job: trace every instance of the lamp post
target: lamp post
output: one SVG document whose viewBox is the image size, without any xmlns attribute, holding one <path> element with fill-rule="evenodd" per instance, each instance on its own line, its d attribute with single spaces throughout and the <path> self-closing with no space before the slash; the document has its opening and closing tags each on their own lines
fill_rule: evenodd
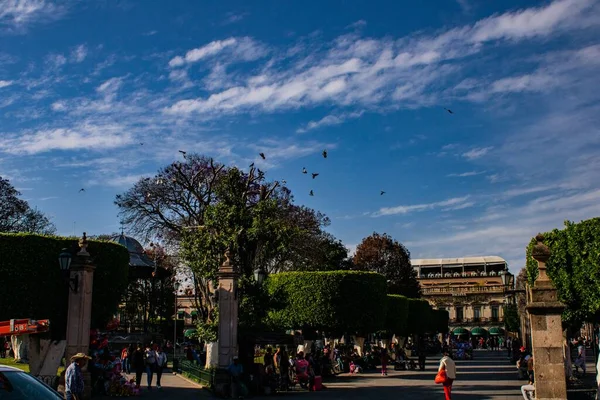
<svg viewBox="0 0 600 400">
<path fill-rule="evenodd" d="M 59 257 L 59 265 L 68 280 L 70 289 L 69 293 L 66 338 L 66 352 L 65 357 L 68 361 L 74 354 L 81 353 L 87 354 L 89 350 L 90 330 L 93 284 L 93 278 L 95 266 L 91 257 L 87 250 L 88 243 L 85 231 L 79 242 L 79 251 L 73 258 L 67 250 L 63 250 Z M 82 369 L 84 381 L 84 391 L 83 399 L 88 400 L 91 396 L 91 376 L 87 366 Z"/>
<path fill-rule="evenodd" d="M 267 275 L 266 271 L 263 268 L 259 267 L 254 271 L 254 275 L 255 281 L 259 284 L 257 285 L 262 285 Z"/>
<path fill-rule="evenodd" d="M 62 272 L 64 280 L 69 283 L 70 290 L 77 294 L 79 283 L 79 276 L 75 275 L 74 277 L 70 277 L 70 268 L 72 260 L 72 256 L 70 252 L 69 252 L 67 248 L 63 248 L 59 256 L 59 265 Z"/>
<path fill-rule="evenodd" d="M 176 349 L 176 342 L 177 322 L 178 312 L 177 308 L 178 298 L 178 293 L 180 286 L 180 284 L 177 280 L 174 284 L 174 290 L 175 288 L 174 295 L 175 293 L 174 299 L 175 297 L 174 310 L 174 333 L 173 348 L 174 352 L 173 356 L 175 361 Z"/>
</svg>

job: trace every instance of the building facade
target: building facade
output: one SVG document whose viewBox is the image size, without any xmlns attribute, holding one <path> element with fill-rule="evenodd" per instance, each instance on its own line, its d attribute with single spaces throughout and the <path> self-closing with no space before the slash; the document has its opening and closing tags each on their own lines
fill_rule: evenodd
<svg viewBox="0 0 600 400">
<path fill-rule="evenodd" d="M 417 272 L 422 289 L 423 298 L 429 301 L 433 308 L 448 310 L 450 320 L 450 330 L 453 335 L 471 339 L 483 336 L 504 336 L 503 321 L 503 312 L 507 290 L 502 279 L 503 274 L 509 274 L 506 261 L 500 257 L 494 256 L 484 256 L 448 259 L 415 259 L 411 261 L 413 267 Z"/>
</svg>

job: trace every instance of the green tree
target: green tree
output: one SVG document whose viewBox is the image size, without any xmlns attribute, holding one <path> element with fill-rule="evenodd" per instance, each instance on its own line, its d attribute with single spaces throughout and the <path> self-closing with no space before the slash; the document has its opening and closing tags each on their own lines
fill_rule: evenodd
<svg viewBox="0 0 600 400">
<path fill-rule="evenodd" d="M 262 268 L 271 273 L 291 269 L 297 260 L 302 260 L 313 269 L 316 262 L 324 262 L 327 268 L 336 261 L 335 251 L 320 250 L 330 245 L 321 229 L 330 222 L 324 215 L 306 207 L 295 205 L 289 190 L 278 181 L 270 182 L 266 180 L 264 172 L 252 166 L 247 172 L 234 167 L 227 167 L 208 158 L 193 154 L 187 154 L 184 162 L 176 162 L 160 170 L 155 177 L 142 179 L 126 192 L 118 196 L 115 201 L 125 224 L 135 233 L 147 238 L 157 237 L 168 245 L 176 248 L 178 253 L 193 272 L 193 281 L 195 285 L 196 303 L 202 322 L 207 324 L 207 331 L 216 319 L 214 284 L 219 265 L 224 261 L 225 249 L 232 249 L 232 260 L 241 273 L 240 290 L 255 299 L 242 299 L 241 308 L 251 314 L 249 307 L 256 311 L 265 312 L 265 308 L 254 302 L 262 298 L 252 290 L 254 269 Z M 310 248 L 302 247 L 309 242 L 318 244 Z M 320 258 L 315 255 L 321 253 L 329 254 Z"/>
<path fill-rule="evenodd" d="M 556 229 L 550 232 L 544 233 L 544 242 L 551 250 L 551 256 L 547 263 L 547 272 L 557 289 L 559 298 L 566 306 L 562 319 L 564 324 L 571 327 L 579 327 L 583 321 L 593 321 L 598 317 L 600 309 L 600 218 L 594 218 L 577 223 L 565 220 L 565 228 L 561 230 Z M 529 284 L 533 284 L 538 274 L 537 263 L 531 256 L 531 252 L 536 242 L 533 238 L 527 249 L 527 277 Z"/>
<path fill-rule="evenodd" d="M 518 332 L 520 329 L 520 319 L 519 312 L 518 308 L 516 304 L 509 304 L 504 306 L 504 323 L 505 327 L 508 332 Z"/>
<path fill-rule="evenodd" d="M 7 179 L 0 177 L 0 232 L 12 233 L 21 232 L 25 233 L 52 234 L 56 231 L 55 227 L 45 215 L 37 209 L 32 209 L 26 201 L 19 198 L 21 193 L 13 187 Z"/>
<path fill-rule="evenodd" d="M 356 252 L 353 258 L 354 269 L 377 272 L 385 276 L 388 283 L 388 293 L 395 294 L 400 294 L 410 298 L 418 298 L 422 295 L 420 285 L 417 279 L 417 274 L 410 262 L 410 254 L 406 247 L 385 233 L 382 235 L 374 233 L 365 239 L 357 246 Z"/>
<path fill-rule="evenodd" d="M 347 333 L 363 335 L 385 329 L 387 307 L 386 282 L 383 276 L 371 272 L 353 271 L 320 271 L 316 272 L 285 272 L 271 275 L 267 281 L 268 295 L 272 299 L 269 320 L 273 328 L 286 329 L 303 329 L 303 333 L 318 330 L 330 335 L 341 335 Z"/>
</svg>

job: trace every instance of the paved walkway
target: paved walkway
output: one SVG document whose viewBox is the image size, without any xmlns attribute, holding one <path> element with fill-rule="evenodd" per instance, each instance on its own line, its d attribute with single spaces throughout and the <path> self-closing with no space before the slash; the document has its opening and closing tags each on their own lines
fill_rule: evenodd
<svg viewBox="0 0 600 400">
<path fill-rule="evenodd" d="M 145 373 L 143 374 L 141 384 L 141 394 L 139 398 L 150 399 L 172 399 L 185 400 L 209 398 L 212 395 L 207 391 L 202 389 L 199 385 L 192 383 L 178 375 L 174 375 L 170 372 L 167 372 L 162 375 L 161 382 L 162 389 L 158 390 L 156 387 L 156 376 L 153 377 L 152 390 L 149 391 L 147 387 L 147 377 Z M 130 374 L 126 377 L 135 379 L 135 374 Z M 104 397 L 104 398 L 108 399 L 112 397 Z"/>
<path fill-rule="evenodd" d="M 342 398 L 346 400 L 370 399 L 375 400 L 397 400 L 398 398 L 420 400 L 437 400 L 444 399 L 443 388 L 433 382 L 438 366 L 438 358 L 432 358 L 427 360 L 426 371 L 389 371 L 387 378 L 375 373 L 368 373 L 357 375 L 340 375 L 332 382 L 326 383 L 327 389 L 321 392 L 306 394 L 312 400 Z M 527 382 L 517 380 L 516 368 L 507 360 L 505 352 L 495 353 L 484 351 L 475 353 L 475 359 L 468 361 L 457 361 L 457 377 L 453 389 L 453 400 L 515 400 L 522 399 L 519 387 Z"/>
<path fill-rule="evenodd" d="M 326 383 L 327 389 L 321 392 L 309 393 L 303 390 L 299 390 L 270 397 L 306 398 L 308 400 L 318 400 L 342 398 L 346 400 L 395 400 L 399 398 L 413 400 L 440 400 L 444 398 L 442 386 L 433 383 L 438 368 L 438 357 L 428 359 L 425 371 L 389 371 L 389 375 L 384 377 L 376 373 L 368 373 L 357 375 L 341 375 Z M 517 380 L 516 367 L 507 361 L 506 352 L 475 351 L 475 360 L 465 361 L 457 361 L 457 379 L 454 384 L 453 400 L 521 400 L 520 386 L 526 382 Z M 141 398 L 152 399 L 173 399 L 184 400 L 210 398 L 211 394 L 177 375 L 167 373 L 162 376 L 163 389 L 159 391 L 154 386 L 151 392 L 143 386 Z M 146 383 L 146 374 L 143 375 L 142 384 Z"/>
</svg>

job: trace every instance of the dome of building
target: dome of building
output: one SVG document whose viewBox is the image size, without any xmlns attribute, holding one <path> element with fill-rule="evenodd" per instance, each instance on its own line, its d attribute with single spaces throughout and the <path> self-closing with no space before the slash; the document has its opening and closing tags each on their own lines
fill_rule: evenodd
<svg viewBox="0 0 600 400">
<path fill-rule="evenodd" d="M 135 239 L 122 233 L 119 235 L 111 238 L 112 241 L 118 243 L 127 248 L 130 255 L 130 259 L 129 263 L 130 271 L 129 276 L 135 278 L 143 278 L 154 277 L 161 278 L 170 274 L 168 271 L 155 265 L 154 261 L 146 254 L 142 245 Z"/>
</svg>

